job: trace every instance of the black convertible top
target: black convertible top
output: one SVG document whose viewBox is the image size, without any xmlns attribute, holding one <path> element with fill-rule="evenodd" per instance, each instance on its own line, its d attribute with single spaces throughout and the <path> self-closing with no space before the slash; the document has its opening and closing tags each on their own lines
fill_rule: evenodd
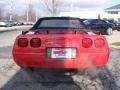
<svg viewBox="0 0 120 90">
<path fill-rule="evenodd" d="M 76 26 L 78 25 L 80 26 L 80 28 L 84 28 L 84 25 L 80 19 L 80 18 L 76 18 L 76 17 L 44 17 L 39 19 L 35 25 L 31 28 L 31 30 L 40 29 L 39 27 L 43 21 L 44 22 L 44 25 L 43 26 L 45 26 L 45 27 L 42 27 L 42 30 L 43 28 L 47 28 L 48 29 L 51 28 L 51 26 L 52 26 L 52 28 L 61 28 L 62 27 L 63 28 L 63 26 L 65 26 L 65 25 L 67 26 L 66 28 L 72 28 L 70 26 L 67 25 L 69 21 L 70 23 L 72 23 L 71 25 L 74 25 L 74 28 L 77 28 L 77 27 L 75 27 L 75 24 L 76 24 Z M 62 20 L 62 22 L 60 20 Z M 44 21 L 46 21 L 45 23 Z M 49 23 L 47 23 L 49 21 Z M 71 19 L 71 22 L 70 22 Z M 50 21 L 50 20 L 52 20 Z M 57 27 L 57 26 L 59 26 Z M 54 20 L 54 21 L 53 21 Z M 52 24 L 53 23 L 53 24 Z M 54 25 L 53 24 L 54 24 Z M 46 25 L 46 26 L 45 25 Z M 50 25 L 51 25 L 51 26 Z M 53 26 L 52 25 L 53 25 Z"/>
<path fill-rule="evenodd" d="M 43 17 L 38 20 L 47 19 L 76 19 L 80 20 L 80 18 L 74 17 Z"/>
<path fill-rule="evenodd" d="M 55 30 L 60 31 L 62 30 L 65 31 L 67 30 L 68 32 L 68 30 L 77 31 L 90 32 L 91 30 L 90 29 L 86 29 L 85 25 L 83 24 L 83 20 L 79 18 L 73 17 L 42 17 L 44 18 L 40 18 L 32 28 L 28 31 L 23 31 L 22 34 L 25 34 L 29 32 L 30 31 L 37 32 L 44 31 L 44 30 L 48 32 L 49 30 L 52 31 L 50 30 L 55 31 L 53 30 L 57 31 Z M 97 31 L 96 33 L 98 33 Z"/>
</svg>

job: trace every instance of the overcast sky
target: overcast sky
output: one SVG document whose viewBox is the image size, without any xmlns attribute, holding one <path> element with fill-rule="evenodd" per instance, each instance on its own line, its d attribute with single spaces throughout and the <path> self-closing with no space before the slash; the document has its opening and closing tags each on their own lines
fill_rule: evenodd
<svg viewBox="0 0 120 90">
<path fill-rule="evenodd" d="M 111 6 L 118 4 L 120 4 L 120 0 L 58 0 L 61 2 L 59 6 L 61 12 L 68 11 L 72 11 L 70 10 L 74 11 L 78 11 L 83 9 L 87 10 L 91 9 L 89 10 L 102 10 Z M 6 6 L 6 10 L 9 11 L 10 6 L 10 2 L 13 1 L 13 12 L 19 13 L 20 14 L 25 10 L 27 5 L 29 2 L 30 1 L 31 5 L 32 3 L 36 11 L 40 13 L 44 13 L 45 11 L 44 3 L 43 2 L 44 0 L 0 0 L 0 5 Z M 70 8 L 71 4 L 73 8 L 72 9 Z"/>
</svg>

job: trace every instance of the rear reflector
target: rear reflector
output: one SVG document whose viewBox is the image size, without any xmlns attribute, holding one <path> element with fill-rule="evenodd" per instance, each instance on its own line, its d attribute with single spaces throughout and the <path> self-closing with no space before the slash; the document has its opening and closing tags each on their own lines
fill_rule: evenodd
<svg viewBox="0 0 120 90">
<path fill-rule="evenodd" d="M 101 48 L 105 45 L 105 41 L 101 38 L 99 38 L 95 40 L 95 47 L 97 48 Z"/>
<path fill-rule="evenodd" d="M 93 41 L 89 38 L 84 38 L 82 41 L 82 46 L 85 48 L 89 48 L 93 45 Z"/>
<path fill-rule="evenodd" d="M 26 38 L 19 38 L 18 41 L 18 46 L 21 47 L 27 47 L 28 45 L 28 39 Z"/>
<path fill-rule="evenodd" d="M 37 48 L 41 46 L 41 39 L 39 38 L 32 38 L 30 42 L 30 45 L 35 48 Z"/>
</svg>

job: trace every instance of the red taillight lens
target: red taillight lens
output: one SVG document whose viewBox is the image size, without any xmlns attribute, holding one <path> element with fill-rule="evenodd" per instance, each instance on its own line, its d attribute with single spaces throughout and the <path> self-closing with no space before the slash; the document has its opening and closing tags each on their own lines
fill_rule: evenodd
<svg viewBox="0 0 120 90">
<path fill-rule="evenodd" d="M 90 38 L 86 38 L 82 40 L 82 46 L 85 48 L 90 48 L 93 44 L 92 40 Z"/>
<path fill-rule="evenodd" d="M 41 39 L 39 38 L 32 38 L 30 42 L 30 45 L 35 48 L 37 48 L 41 46 Z"/>
<path fill-rule="evenodd" d="M 26 38 L 22 38 L 18 39 L 18 46 L 21 47 L 27 47 L 28 45 L 28 39 Z"/>
<path fill-rule="evenodd" d="M 100 38 L 99 38 L 95 40 L 95 47 L 98 48 L 102 48 L 105 44 L 105 43 L 104 39 Z"/>
</svg>

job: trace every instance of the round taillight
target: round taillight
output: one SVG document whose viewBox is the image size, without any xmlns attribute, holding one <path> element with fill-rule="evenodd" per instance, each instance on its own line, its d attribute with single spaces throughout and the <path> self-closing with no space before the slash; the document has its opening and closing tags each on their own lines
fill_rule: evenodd
<svg viewBox="0 0 120 90">
<path fill-rule="evenodd" d="M 104 39 L 100 38 L 99 38 L 95 40 L 95 47 L 98 48 L 102 48 L 105 44 L 105 43 Z"/>
<path fill-rule="evenodd" d="M 30 42 L 30 45 L 35 48 L 37 48 L 41 46 L 41 39 L 39 38 L 32 38 Z"/>
<path fill-rule="evenodd" d="M 93 41 L 89 38 L 84 38 L 82 41 L 82 46 L 85 48 L 89 48 L 93 45 Z"/>
<path fill-rule="evenodd" d="M 18 41 L 18 46 L 21 47 L 27 47 L 28 45 L 28 39 L 26 38 L 19 38 Z"/>
</svg>

